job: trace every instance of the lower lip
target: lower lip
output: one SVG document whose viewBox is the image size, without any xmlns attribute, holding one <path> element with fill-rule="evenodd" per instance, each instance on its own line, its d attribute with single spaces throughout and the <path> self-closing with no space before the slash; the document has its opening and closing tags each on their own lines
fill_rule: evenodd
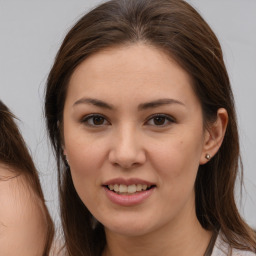
<svg viewBox="0 0 256 256">
<path fill-rule="evenodd" d="M 118 194 L 112 191 L 105 187 L 104 188 L 104 189 L 108 198 L 110 199 L 110 201 L 121 206 L 131 206 L 138 205 L 142 203 L 148 198 L 151 196 L 155 189 L 155 187 L 145 191 L 138 192 L 135 194 L 128 195 L 124 195 Z"/>
</svg>

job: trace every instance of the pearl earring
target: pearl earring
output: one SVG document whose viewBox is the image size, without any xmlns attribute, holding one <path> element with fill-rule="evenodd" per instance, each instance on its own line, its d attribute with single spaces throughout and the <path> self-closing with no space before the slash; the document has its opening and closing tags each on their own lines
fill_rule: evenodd
<svg viewBox="0 0 256 256">
<path fill-rule="evenodd" d="M 209 155 L 208 152 L 205 156 L 206 159 L 209 160 L 211 159 L 210 153 Z"/>
</svg>

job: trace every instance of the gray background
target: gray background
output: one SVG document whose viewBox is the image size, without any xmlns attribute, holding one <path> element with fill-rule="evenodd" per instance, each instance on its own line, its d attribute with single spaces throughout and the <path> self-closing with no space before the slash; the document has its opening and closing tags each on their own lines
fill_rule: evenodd
<svg viewBox="0 0 256 256">
<path fill-rule="evenodd" d="M 55 222 L 59 220 L 58 214 L 57 191 L 55 165 L 47 138 L 42 110 L 45 82 L 56 53 L 65 34 L 75 21 L 86 11 L 101 2 L 97 0 L 49 0 L 45 1 L 35 0 L 0 0 L 0 97 L 21 120 L 19 126 L 28 144 L 39 172 L 48 205 Z M 242 200 L 238 200 L 241 213 L 250 225 L 256 228 L 256 105 L 255 97 L 256 93 L 256 0 L 191 0 L 190 2 L 200 12 L 216 33 L 222 45 L 226 63 L 230 76 L 236 101 L 238 116 L 244 171 L 245 189 Z M 237 194 L 239 199 L 239 188 Z"/>
</svg>

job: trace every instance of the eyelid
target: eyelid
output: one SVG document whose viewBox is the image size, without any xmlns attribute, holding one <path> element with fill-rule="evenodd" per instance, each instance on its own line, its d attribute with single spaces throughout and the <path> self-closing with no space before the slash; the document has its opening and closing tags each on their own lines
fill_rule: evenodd
<svg viewBox="0 0 256 256">
<path fill-rule="evenodd" d="M 80 122 L 87 126 L 91 127 L 95 127 L 97 128 L 108 125 L 111 125 L 110 121 L 108 119 L 105 115 L 97 113 L 92 113 L 82 117 Z M 171 124 L 176 122 L 175 118 L 167 114 L 159 113 L 155 113 L 157 114 L 153 114 L 146 119 L 145 124 L 148 125 L 159 127 L 165 127 Z M 165 118 L 168 123 L 167 124 L 159 125 L 153 124 L 149 124 L 149 121 L 152 120 L 158 117 Z M 104 119 L 104 123 L 102 124 L 96 125 L 98 124 L 92 124 L 88 123 L 89 120 L 96 117 L 99 117 Z M 107 124 L 105 123 L 106 121 L 107 123 Z"/>
<path fill-rule="evenodd" d="M 166 118 L 166 119 L 168 122 L 168 124 L 160 125 L 148 124 L 150 125 L 158 127 L 165 127 L 171 124 L 172 123 L 176 123 L 176 119 L 173 117 L 167 114 L 159 113 L 155 114 L 154 114 L 150 116 L 149 116 L 145 122 L 146 124 L 151 120 L 154 118 L 159 117 Z"/>
<path fill-rule="evenodd" d="M 110 123 L 106 117 L 102 114 L 97 113 L 94 113 L 86 115 L 81 118 L 81 123 L 82 123 L 87 126 L 92 127 L 101 127 L 106 125 L 110 125 Z M 104 119 L 104 121 L 107 121 L 107 124 L 96 125 L 90 124 L 89 125 L 88 120 L 93 119 L 91 118 L 96 118 L 94 117 L 99 117 Z"/>
</svg>

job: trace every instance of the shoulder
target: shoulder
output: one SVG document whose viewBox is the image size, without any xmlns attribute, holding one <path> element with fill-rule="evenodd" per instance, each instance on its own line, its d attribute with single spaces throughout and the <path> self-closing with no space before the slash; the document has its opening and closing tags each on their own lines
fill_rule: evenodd
<svg viewBox="0 0 256 256">
<path fill-rule="evenodd" d="M 212 256 L 228 256 L 226 255 L 235 256 L 256 256 L 256 253 L 249 251 L 240 250 L 232 248 L 225 242 L 223 238 L 223 234 L 220 232 L 217 238 L 213 249 Z"/>
<path fill-rule="evenodd" d="M 35 194 L 29 185 L 26 177 L 23 174 L 17 175 L 15 171 L 9 169 L 2 165 L 0 165 L 0 241 L 1 255 L 38 255 L 42 254 L 47 231 L 46 226 L 46 222 L 41 205 L 40 199 Z"/>
</svg>

